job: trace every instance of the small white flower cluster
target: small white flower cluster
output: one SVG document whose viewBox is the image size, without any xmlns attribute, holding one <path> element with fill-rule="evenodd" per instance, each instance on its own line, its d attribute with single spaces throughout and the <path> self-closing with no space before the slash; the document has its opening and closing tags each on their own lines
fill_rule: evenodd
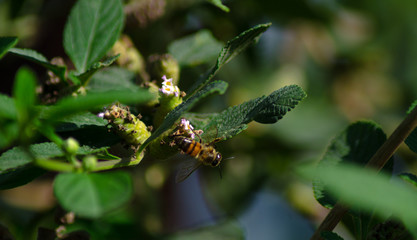
<svg viewBox="0 0 417 240">
<path fill-rule="evenodd" d="M 179 86 L 174 86 L 172 82 L 172 78 L 168 79 L 165 75 L 161 78 L 163 79 L 162 86 L 162 87 L 160 90 L 163 94 L 168 96 L 175 95 L 177 98 L 180 94 L 180 91 L 178 87 Z"/>
<path fill-rule="evenodd" d="M 190 138 L 193 139 L 195 138 L 194 128 L 190 123 L 188 119 L 187 121 L 184 117 L 183 119 L 182 117 L 180 125 L 181 126 L 183 131 L 190 135 Z"/>
</svg>

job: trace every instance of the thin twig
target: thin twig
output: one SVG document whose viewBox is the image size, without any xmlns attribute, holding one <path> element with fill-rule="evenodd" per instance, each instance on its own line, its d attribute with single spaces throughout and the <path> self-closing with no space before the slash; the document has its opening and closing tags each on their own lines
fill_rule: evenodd
<svg viewBox="0 0 417 240">
<path fill-rule="evenodd" d="M 385 165 L 402 143 L 417 126 L 417 106 L 407 116 L 395 130 L 392 134 L 377 151 L 369 161 L 365 167 L 371 167 L 380 170 Z M 332 231 L 336 225 L 340 222 L 342 218 L 349 208 L 338 203 L 337 203 L 329 213 L 317 229 L 311 238 L 311 240 L 322 240 L 321 233 L 323 231 Z"/>
</svg>

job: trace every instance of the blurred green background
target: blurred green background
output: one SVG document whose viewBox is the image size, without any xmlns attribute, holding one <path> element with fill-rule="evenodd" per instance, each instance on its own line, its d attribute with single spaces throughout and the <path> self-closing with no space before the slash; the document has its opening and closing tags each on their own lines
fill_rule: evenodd
<svg viewBox="0 0 417 240">
<path fill-rule="evenodd" d="M 417 97 L 417 49 L 417 3 L 411 0 L 364 1 L 300 0 L 289 1 L 259 0 L 232 0 L 222 2 L 230 8 L 230 12 L 225 12 L 205 1 L 187 0 L 134 0 L 126 2 L 125 13 L 127 14 L 124 33 L 130 36 L 135 46 L 146 60 L 150 55 L 166 53 L 171 42 L 203 29 L 209 30 L 217 40 L 224 43 L 248 28 L 260 23 L 272 22 L 272 26 L 262 36 L 259 42 L 223 68 L 216 78 L 230 82 L 226 95 L 211 97 L 192 111 L 199 112 L 215 112 L 271 92 L 288 84 L 297 84 L 307 92 L 308 96 L 303 102 L 276 124 L 268 125 L 252 123 L 246 131 L 233 139 L 220 143 L 218 148 L 227 159 L 222 166 L 222 179 L 216 169 L 201 169 L 180 185 L 173 182 L 174 167 L 166 161 L 148 159 L 136 168 L 125 170 L 131 172 L 135 182 L 135 196 L 127 207 L 96 221 L 80 219 L 71 227 L 87 229 L 94 239 L 130 239 L 166 237 L 210 239 L 229 234 L 232 240 L 244 235 L 246 239 L 308 239 L 328 211 L 317 204 L 312 195 L 311 184 L 300 179 L 292 170 L 294 166 L 307 162 L 318 162 L 331 139 L 353 121 L 370 118 L 380 124 L 388 136 L 403 118 L 409 106 Z M 49 59 L 58 56 L 66 57 L 62 44 L 63 28 L 70 10 L 75 1 L 33 0 L 1 0 L 0 5 L 0 36 L 16 36 L 20 38 L 18 46 L 37 50 Z M 33 237 L 38 226 L 54 228 L 53 215 L 56 205 L 52 192 L 53 174 L 49 174 L 27 185 L 14 189 L 0 192 L 0 223 L 8 228 L 17 239 Z M 40 81 L 47 76 L 43 68 L 8 54 L 0 61 L 1 93 L 10 94 L 15 73 L 20 66 L 26 65 L 35 70 Z M 186 90 L 198 76 L 212 65 L 201 64 L 194 66 L 181 66 L 180 89 Z M 406 168 L 416 173 L 415 157 L 406 146 L 401 146 L 396 158 L 396 172 Z M 337 231 L 347 239 L 351 239 L 347 229 L 342 226 Z M 210 235 L 198 228 L 217 225 L 224 228 L 209 229 Z"/>
</svg>

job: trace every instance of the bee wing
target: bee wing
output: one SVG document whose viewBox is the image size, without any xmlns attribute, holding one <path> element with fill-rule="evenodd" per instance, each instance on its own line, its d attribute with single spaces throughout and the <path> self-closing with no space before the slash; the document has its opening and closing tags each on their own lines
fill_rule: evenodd
<svg viewBox="0 0 417 240">
<path fill-rule="evenodd" d="M 179 183 L 183 181 L 187 178 L 197 169 L 203 164 L 195 159 L 190 159 L 190 160 L 182 162 L 180 166 L 180 168 L 176 175 L 176 183 Z"/>
</svg>

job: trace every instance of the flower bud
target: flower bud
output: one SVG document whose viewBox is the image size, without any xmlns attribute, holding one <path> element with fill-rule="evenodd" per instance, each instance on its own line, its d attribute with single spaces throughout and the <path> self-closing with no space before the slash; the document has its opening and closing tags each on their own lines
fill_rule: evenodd
<svg viewBox="0 0 417 240">
<path fill-rule="evenodd" d="M 63 147 L 65 151 L 71 155 L 75 155 L 77 152 L 79 148 L 79 144 L 77 140 L 71 137 L 70 136 L 64 143 Z"/>
<path fill-rule="evenodd" d="M 83 158 L 82 163 L 83 169 L 87 171 L 93 171 L 95 168 L 97 164 L 97 158 L 95 156 L 91 155 L 88 155 Z"/>
</svg>

